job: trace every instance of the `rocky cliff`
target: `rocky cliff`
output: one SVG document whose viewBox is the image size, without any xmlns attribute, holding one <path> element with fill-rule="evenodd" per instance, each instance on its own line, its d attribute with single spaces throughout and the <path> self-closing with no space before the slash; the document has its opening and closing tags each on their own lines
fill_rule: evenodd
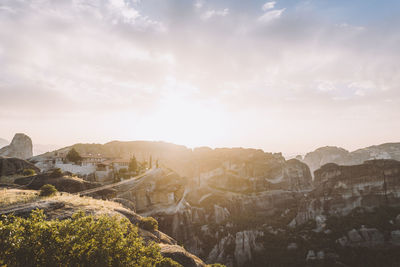
<svg viewBox="0 0 400 267">
<path fill-rule="evenodd" d="M 27 159 L 33 156 L 33 154 L 32 141 L 30 137 L 22 133 L 16 133 L 10 145 L 4 147 L 0 149 L 0 156 L 7 157 L 14 157 L 23 159 Z"/>
<path fill-rule="evenodd" d="M 400 143 L 388 143 L 360 149 L 350 152 L 342 148 L 338 147 L 334 147 L 328 146 L 319 148 L 312 152 L 306 154 L 303 160 L 310 168 L 312 173 L 319 168 L 324 165 L 328 163 L 335 163 L 341 165 L 353 165 L 362 164 L 364 161 L 376 159 L 389 159 L 400 160 Z"/>
<path fill-rule="evenodd" d="M 160 228 L 183 244 L 186 249 L 210 263 L 220 262 L 232 266 L 246 266 L 252 262 L 256 254 L 264 251 L 264 246 L 258 241 L 264 234 L 257 229 L 266 223 L 275 224 L 282 221 L 286 224 L 290 222 L 291 216 L 299 200 L 312 189 L 312 178 L 307 165 L 297 160 L 286 161 L 280 154 L 265 153 L 261 150 L 247 149 L 219 149 L 213 150 L 204 148 L 193 152 L 195 161 L 192 165 L 197 166 L 192 177 L 185 177 L 167 169 L 161 169 L 153 171 L 130 186 L 126 186 L 117 191 L 117 197 L 131 201 L 135 204 L 137 212 L 144 216 L 154 216 L 159 222 Z"/>
<path fill-rule="evenodd" d="M 361 253 L 359 249 L 371 249 L 370 255 L 376 255 L 378 249 L 383 249 L 393 260 L 400 244 L 400 225 L 392 223 L 400 212 L 400 162 L 392 160 L 376 160 L 353 166 L 343 166 L 335 164 L 328 164 L 316 171 L 314 183 L 306 165 L 296 160 L 285 161 L 278 157 L 270 157 L 254 151 L 257 155 L 245 164 L 234 152 L 235 157 L 226 155 L 221 165 L 213 165 L 215 169 L 207 168 L 194 177 L 184 177 L 167 170 L 156 170 L 121 193 L 117 193 L 118 197 L 132 201 L 140 215 L 157 217 L 161 229 L 182 243 L 186 249 L 209 263 L 219 262 L 231 266 L 313 266 L 317 264 L 334 264 L 352 264 L 348 266 L 364 266 L 360 255 L 350 260 L 347 252 L 350 248 L 353 253 Z M 385 216 L 380 220 L 382 209 Z M 215 163 L 214 158 L 206 157 Z"/>
</svg>

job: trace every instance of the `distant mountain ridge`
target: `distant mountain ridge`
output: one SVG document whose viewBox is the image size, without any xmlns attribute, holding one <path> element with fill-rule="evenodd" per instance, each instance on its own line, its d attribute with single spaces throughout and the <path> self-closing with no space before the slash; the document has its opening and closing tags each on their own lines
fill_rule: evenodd
<svg viewBox="0 0 400 267">
<path fill-rule="evenodd" d="M 310 168 L 312 173 L 319 168 L 324 165 L 328 163 L 335 163 L 341 165 L 353 165 L 362 164 L 364 161 L 376 159 L 389 159 L 400 160 L 400 143 L 385 143 L 383 144 L 370 146 L 365 148 L 358 149 L 350 153 L 348 150 L 338 147 L 331 146 L 321 147 L 313 151 L 306 154 L 303 160 Z"/>
</svg>

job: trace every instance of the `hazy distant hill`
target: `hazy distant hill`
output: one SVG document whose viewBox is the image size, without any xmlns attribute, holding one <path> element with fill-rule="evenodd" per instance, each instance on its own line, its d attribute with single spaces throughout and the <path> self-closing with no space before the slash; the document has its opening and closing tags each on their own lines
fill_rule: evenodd
<svg viewBox="0 0 400 267">
<path fill-rule="evenodd" d="M 351 165 L 362 164 L 365 160 L 380 159 L 391 159 L 400 160 L 400 143 L 386 143 L 384 144 L 371 146 L 350 152 L 342 148 L 329 146 L 319 148 L 312 152 L 306 154 L 303 161 L 309 166 L 312 172 L 318 169 L 322 166 L 328 163 L 334 163 L 342 165 Z"/>
</svg>

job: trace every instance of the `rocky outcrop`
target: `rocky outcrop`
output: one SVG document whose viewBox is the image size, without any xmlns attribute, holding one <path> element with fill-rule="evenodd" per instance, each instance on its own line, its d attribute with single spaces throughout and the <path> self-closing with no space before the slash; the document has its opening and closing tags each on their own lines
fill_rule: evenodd
<svg viewBox="0 0 400 267">
<path fill-rule="evenodd" d="M 400 143 L 388 143 L 374 146 L 372 146 L 360 149 L 350 152 L 342 148 L 329 146 L 319 148 L 312 152 L 306 154 L 303 160 L 310 168 L 312 173 L 319 168 L 324 165 L 328 163 L 334 163 L 340 165 L 355 165 L 362 164 L 364 161 L 378 159 L 389 159 L 400 160 Z"/>
<path fill-rule="evenodd" d="M 0 149 L 0 156 L 9 157 L 14 157 L 23 159 L 27 159 L 33 156 L 33 152 L 32 141 L 30 137 L 22 133 L 16 133 L 10 145 L 4 147 Z"/>
<path fill-rule="evenodd" d="M 188 252 L 183 248 L 180 246 L 176 245 L 160 244 L 161 250 L 161 254 L 165 257 L 166 257 L 170 258 L 179 263 L 183 266 L 188 267 L 205 267 L 205 265 L 203 261 L 194 255 Z"/>
<path fill-rule="evenodd" d="M 312 152 L 306 154 L 303 160 L 309 167 L 312 173 L 319 168 L 327 163 L 346 164 L 350 162 L 350 152 L 340 147 L 329 146 L 319 148 Z"/>
<path fill-rule="evenodd" d="M 244 231 L 236 233 L 235 244 L 235 251 L 234 253 L 236 262 L 238 266 L 247 266 L 244 264 L 250 264 L 253 259 L 253 254 L 262 252 L 264 248 L 262 244 L 257 242 L 257 237 L 263 236 L 263 232 L 257 231 Z"/>
<path fill-rule="evenodd" d="M 0 215 L 15 214 L 13 215 L 27 217 L 34 209 L 42 209 L 46 215 L 48 219 L 61 219 L 71 218 L 72 214 L 79 211 L 83 211 L 88 214 L 108 214 L 112 216 L 126 217 L 132 224 L 140 225 L 139 223 L 143 218 L 131 210 L 125 208 L 114 202 L 90 199 L 63 193 L 65 194 L 44 199 L 38 198 L 33 198 L 31 202 L 25 203 L 10 204 L 0 199 Z M 205 267 L 206 265 L 201 259 L 185 250 L 183 247 L 177 245 L 177 241 L 157 230 L 149 231 L 139 228 L 138 234 L 147 242 L 154 242 L 159 244 L 163 256 L 170 258 L 186 267 Z M 14 194 L 13 199 L 18 199 L 19 195 L 26 195 L 28 192 L 21 190 L 10 189 L 6 191 L 9 196 Z M 29 194 L 33 193 L 31 190 Z"/>
<path fill-rule="evenodd" d="M 219 160 L 213 160 L 215 169 L 209 169 L 210 163 L 204 163 L 203 172 L 199 172 L 197 176 L 189 178 L 181 176 L 174 172 L 164 169 L 153 170 L 150 174 L 144 176 L 131 185 L 118 190 L 117 197 L 134 202 L 138 214 L 155 217 L 159 222 L 160 229 L 183 244 L 186 249 L 211 263 L 219 262 L 231 266 L 246 266 L 252 262 L 255 254 L 260 253 L 263 249 L 263 245 L 257 240 L 263 237 L 263 232 L 255 230 L 267 222 L 290 221 L 289 218 L 297 206 L 298 201 L 312 188 L 312 178 L 307 165 L 297 160 L 285 161 L 280 154 L 270 154 L 255 150 L 250 152 L 238 150 L 229 155 L 228 150 L 219 151 Z M 211 152 L 207 150 L 202 153 Z M 219 162 L 223 157 L 224 161 Z"/>
<path fill-rule="evenodd" d="M 314 219 L 318 216 L 324 214 L 343 216 L 349 214 L 354 208 L 363 208 L 372 209 L 381 206 L 395 206 L 400 205 L 400 162 L 393 160 L 371 160 L 359 165 L 345 166 L 330 163 L 323 166 L 314 172 L 315 176 L 314 182 L 315 188 L 306 198 L 302 199 L 297 215 L 293 223 L 298 225 Z"/>
<path fill-rule="evenodd" d="M 41 171 L 34 165 L 22 159 L 16 158 L 8 158 L 0 157 L 0 177 L 3 176 L 9 176 L 18 174 L 22 174 L 25 169 L 31 169 L 37 172 Z"/>
</svg>

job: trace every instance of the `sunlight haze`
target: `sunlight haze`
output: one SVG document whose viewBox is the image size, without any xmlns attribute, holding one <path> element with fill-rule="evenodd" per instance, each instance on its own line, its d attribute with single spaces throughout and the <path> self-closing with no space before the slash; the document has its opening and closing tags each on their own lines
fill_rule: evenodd
<svg viewBox="0 0 400 267">
<path fill-rule="evenodd" d="M 220 147 L 251 147 L 288 154 L 306 153 L 320 146 L 335 145 L 351 150 L 375 144 L 398 141 L 400 130 L 400 47 L 399 18 L 400 2 L 396 1 L 315 1 L 241 1 L 124 0 L 24 1 L 5 0 L 0 2 L 0 137 L 10 141 L 15 132 L 23 132 L 32 137 L 34 143 L 64 146 L 79 142 L 102 143 L 114 140 L 160 140 L 193 147 L 201 146 Z"/>
</svg>

